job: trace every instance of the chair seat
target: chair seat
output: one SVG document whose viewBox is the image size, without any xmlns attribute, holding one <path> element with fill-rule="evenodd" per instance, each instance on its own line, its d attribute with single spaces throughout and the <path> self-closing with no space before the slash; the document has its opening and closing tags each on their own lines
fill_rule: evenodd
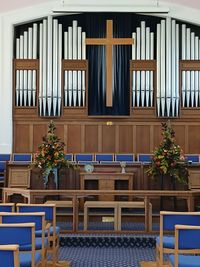
<svg viewBox="0 0 200 267">
<path fill-rule="evenodd" d="M 178 264 L 179 267 L 199 267 L 200 265 L 200 256 L 183 255 L 179 255 L 179 259 Z M 172 264 L 173 267 L 174 265 L 175 258 L 174 255 L 169 255 L 169 259 L 171 264 Z"/>
<path fill-rule="evenodd" d="M 29 253 L 20 253 L 19 255 L 20 267 L 31 267 L 31 255 L 33 254 Z M 41 254 L 38 252 L 36 252 L 35 255 L 35 265 L 37 265 L 41 260 Z"/>
<path fill-rule="evenodd" d="M 38 230 L 36 231 L 35 232 L 35 236 L 37 237 L 41 237 L 42 233 L 42 230 Z M 50 235 L 51 237 L 53 234 L 53 227 L 52 225 L 49 229 Z M 60 227 L 56 226 L 56 235 L 59 235 L 60 231 Z M 49 235 L 48 234 L 48 230 L 45 230 L 45 236 Z"/>
<path fill-rule="evenodd" d="M 4 176 L 0 176 L 0 182 L 3 182 L 4 180 Z"/>
<path fill-rule="evenodd" d="M 35 250 L 40 250 L 42 247 L 42 238 L 37 237 L 36 239 L 35 237 Z M 21 251 L 30 251 L 31 249 L 31 244 L 24 244 L 26 245 L 21 245 L 19 249 Z M 44 241 L 44 247 L 46 248 L 48 245 L 48 238 L 45 238 Z"/>
<path fill-rule="evenodd" d="M 174 249 L 175 239 L 174 237 L 166 236 L 164 236 L 163 239 L 163 248 L 169 248 Z M 160 237 L 158 237 L 160 236 L 156 237 L 156 244 L 160 244 Z"/>
</svg>

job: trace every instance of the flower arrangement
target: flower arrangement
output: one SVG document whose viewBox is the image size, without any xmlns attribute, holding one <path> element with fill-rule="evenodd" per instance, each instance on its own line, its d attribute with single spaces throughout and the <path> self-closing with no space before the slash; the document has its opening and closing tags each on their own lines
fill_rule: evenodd
<svg viewBox="0 0 200 267">
<path fill-rule="evenodd" d="M 188 179 L 188 173 L 186 161 L 184 156 L 183 151 L 180 146 L 176 144 L 175 139 L 175 133 L 170 124 L 170 122 L 166 123 L 162 123 L 162 131 L 163 139 L 158 148 L 155 149 L 154 154 L 152 158 L 151 164 L 147 172 L 148 175 L 153 177 L 157 176 L 166 175 L 170 176 L 177 180 L 181 183 L 186 184 Z"/>
<path fill-rule="evenodd" d="M 62 166 L 66 166 L 70 167 L 73 166 L 69 161 L 65 160 L 64 148 L 65 144 L 56 136 L 55 132 L 56 128 L 53 122 L 54 121 L 51 121 L 48 126 L 48 133 L 43 138 L 43 143 L 38 146 L 38 150 L 34 157 L 33 166 L 36 167 L 41 168 L 43 172 L 44 176 L 48 175 L 50 171 L 51 171 L 56 168 L 61 168 Z"/>
</svg>

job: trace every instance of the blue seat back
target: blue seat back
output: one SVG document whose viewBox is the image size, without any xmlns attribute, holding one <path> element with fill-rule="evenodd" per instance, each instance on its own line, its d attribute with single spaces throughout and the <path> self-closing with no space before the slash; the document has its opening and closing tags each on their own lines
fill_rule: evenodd
<svg viewBox="0 0 200 267">
<path fill-rule="evenodd" d="M 18 161 L 27 162 L 31 162 L 32 160 L 32 154 L 22 154 L 14 153 L 13 156 L 13 161 Z"/>
<path fill-rule="evenodd" d="M 185 155 L 186 160 L 191 162 L 194 163 L 199 163 L 199 155 L 197 154 L 189 154 Z"/>
<path fill-rule="evenodd" d="M 8 246 L 7 245 L 3 245 L 5 246 L 0 246 L 0 260 L 1 266 L 10 267 L 19 267 L 19 258 L 16 256 L 19 256 L 19 250 L 17 249 L 12 249 L 6 248 L 6 249 L 4 248 Z M 15 265 L 15 257 L 16 259 L 17 261 Z M 18 247 L 18 245 L 15 245 L 15 247 Z M 18 254 L 15 256 L 16 252 Z M 11 245 L 9 246 L 10 248 L 11 246 Z M 12 247 L 14 247 L 13 245 Z"/>
<path fill-rule="evenodd" d="M 15 206 L 11 203 L 9 204 L 0 204 L 0 212 L 12 212 L 14 207 Z"/>
<path fill-rule="evenodd" d="M 114 161 L 114 155 L 112 154 L 96 154 L 95 157 L 95 161 L 99 161 L 100 162 L 105 161 L 109 162 L 107 161 Z"/>
<path fill-rule="evenodd" d="M 4 161 L 0 161 L 0 172 L 4 172 L 4 171 L 6 167 L 6 162 Z"/>
<path fill-rule="evenodd" d="M 64 155 L 65 159 L 65 160 L 72 161 L 73 161 L 73 154 L 66 154 Z"/>
<path fill-rule="evenodd" d="M 144 162 L 151 162 L 152 160 L 152 158 L 153 154 L 138 154 L 137 157 L 137 161 Z"/>
<path fill-rule="evenodd" d="M 9 244 L 17 244 L 21 245 L 30 244 L 32 243 L 32 227 L 23 225 L 23 227 L 21 224 L 21 227 L 14 225 L 12 227 L 12 224 L 0 224 L 0 245 Z M 33 223 L 32 223 L 28 225 L 33 225 Z"/>
<path fill-rule="evenodd" d="M 74 156 L 74 160 L 77 162 L 83 161 L 86 162 L 94 161 L 94 155 L 92 154 L 75 154 Z"/>
<path fill-rule="evenodd" d="M 53 221 L 54 217 L 53 219 L 54 213 L 54 206 L 50 205 L 33 205 L 29 204 L 27 205 L 17 206 L 19 212 L 26 212 L 24 213 L 33 212 L 44 212 L 45 214 L 45 220 L 48 221 Z"/>
<path fill-rule="evenodd" d="M 115 161 L 118 161 L 131 162 L 135 161 L 135 157 L 134 154 L 116 154 L 115 157 Z"/>
<path fill-rule="evenodd" d="M 11 214 L 7 214 L 1 215 L 0 213 L 0 218 L 2 218 L 2 223 L 6 224 L 21 223 L 31 223 L 31 222 L 35 223 L 35 230 L 41 230 L 42 228 L 42 213 L 40 216 L 35 214 L 36 215 L 32 214 L 31 215 L 19 214 L 21 215 L 12 213 Z"/>
<path fill-rule="evenodd" d="M 200 214 L 198 215 L 194 215 L 188 214 L 188 216 L 186 212 L 186 214 L 177 214 L 171 215 L 173 214 L 168 215 L 164 215 L 163 218 L 163 230 L 166 231 L 174 231 L 175 229 L 175 225 L 179 224 L 190 225 L 199 225 L 200 227 Z"/>
<path fill-rule="evenodd" d="M 200 249 L 200 229 L 179 229 L 178 232 L 179 233 L 178 238 L 179 249 Z"/>
<path fill-rule="evenodd" d="M 0 154 L 0 161 L 10 161 L 11 157 L 11 155 L 9 154 Z"/>
</svg>

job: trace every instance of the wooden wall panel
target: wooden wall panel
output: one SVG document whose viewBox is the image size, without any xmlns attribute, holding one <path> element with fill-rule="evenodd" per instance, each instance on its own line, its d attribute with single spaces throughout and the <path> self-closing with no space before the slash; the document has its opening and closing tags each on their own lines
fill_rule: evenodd
<svg viewBox="0 0 200 267">
<path fill-rule="evenodd" d="M 136 146 L 136 153 L 150 153 L 150 125 L 144 126 L 146 125 L 137 125 L 136 130 L 136 141 L 137 139 Z"/>
<path fill-rule="evenodd" d="M 67 152 L 71 153 L 75 153 L 84 152 L 81 149 L 81 126 L 79 125 L 74 125 L 70 124 L 72 125 L 68 125 L 68 130 L 67 137 L 68 135 L 67 142 L 67 149 L 66 147 Z"/>
<path fill-rule="evenodd" d="M 88 153 L 94 153 L 98 152 L 98 125 L 85 125 L 85 152 Z"/>
<path fill-rule="evenodd" d="M 128 125 L 120 125 L 119 128 L 119 153 L 132 153 L 133 151 L 133 127 Z"/>
<path fill-rule="evenodd" d="M 32 152 L 30 146 L 30 126 L 27 124 L 16 124 L 14 133 L 15 139 L 15 149 L 14 149 L 16 153 L 21 153 Z"/>
<path fill-rule="evenodd" d="M 37 125 L 33 125 L 33 152 L 35 153 L 38 149 L 38 144 L 39 146 L 42 142 L 42 137 L 46 135 L 47 133 L 48 125 L 46 124 L 35 124 Z"/>
<path fill-rule="evenodd" d="M 198 126 L 188 126 L 188 151 L 185 152 L 187 153 L 196 153 L 200 154 L 200 125 L 196 125 Z"/>
<path fill-rule="evenodd" d="M 153 151 L 149 152 L 151 153 L 153 152 L 155 148 L 159 146 L 159 145 L 162 140 L 162 130 L 161 125 L 155 125 L 153 128 Z"/>
<path fill-rule="evenodd" d="M 105 126 L 107 125 L 103 126 L 102 127 L 102 152 L 105 153 L 114 153 L 115 151 L 115 139 L 116 131 L 115 133 L 116 127 L 114 125 L 110 126 Z"/>
</svg>

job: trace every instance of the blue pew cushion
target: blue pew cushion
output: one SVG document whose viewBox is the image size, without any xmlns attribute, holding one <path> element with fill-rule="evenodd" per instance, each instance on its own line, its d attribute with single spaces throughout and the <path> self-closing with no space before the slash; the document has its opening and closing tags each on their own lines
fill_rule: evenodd
<svg viewBox="0 0 200 267">
<path fill-rule="evenodd" d="M 30 253 L 20 253 L 19 256 L 20 263 L 20 267 L 31 267 L 31 258 L 32 254 Z M 39 252 L 35 252 L 35 265 L 37 265 L 41 260 L 41 254 Z"/>
<path fill-rule="evenodd" d="M 175 239 L 174 237 L 168 236 L 164 236 L 163 239 L 163 247 L 165 248 L 169 248 L 174 249 Z M 160 236 L 156 237 L 156 244 L 160 244 L 160 237 L 158 237 Z"/>
<path fill-rule="evenodd" d="M 199 267 L 200 265 L 200 256 L 184 255 L 179 255 L 178 258 L 179 259 L 178 262 L 178 266 L 181 267 Z M 173 267 L 174 265 L 175 259 L 174 255 L 169 255 L 169 259 L 171 264 L 172 264 Z"/>
<path fill-rule="evenodd" d="M 35 237 L 35 250 L 40 250 L 42 247 L 42 238 L 37 237 L 36 239 Z M 23 244 L 25 245 L 20 245 L 19 250 L 22 251 L 30 251 L 31 249 L 31 244 Z M 44 247 L 47 247 L 48 245 L 48 238 L 45 238 L 44 241 Z"/>
<path fill-rule="evenodd" d="M 35 232 L 35 236 L 37 237 L 41 237 L 42 233 L 42 230 L 38 230 L 36 231 Z M 53 234 L 53 227 L 52 225 L 49 229 L 50 235 L 51 237 Z M 56 235 L 59 235 L 60 231 L 60 227 L 56 226 Z M 48 230 L 45 230 L 45 236 L 49 235 L 48 234 Z"/>
</svg>

